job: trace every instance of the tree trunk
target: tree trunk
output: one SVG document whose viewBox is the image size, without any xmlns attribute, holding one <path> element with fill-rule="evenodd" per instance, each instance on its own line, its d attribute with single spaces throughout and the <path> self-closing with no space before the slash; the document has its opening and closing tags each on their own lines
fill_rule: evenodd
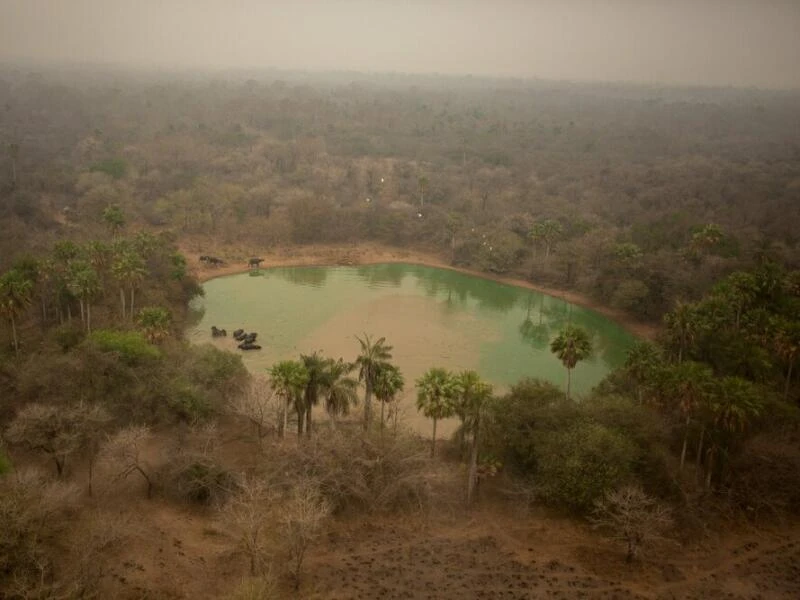
<svg viewBox="0 0 800 600">
<path fill-rule="evenodd" d="M 81 319 L 81 322 L 84 326 L 86 322 L 85 315 L 84 302 L 83 298 L 79 298 L 79 302 Z"/>
<path fill-rule="evenodd" d="M 120 295 L 122 314 L 122 319 L 124 320 L 126 316 L 126 300 L 124 290 L 121 286 L 120 291 Z"/>
<path fill-rule="evenodd" d="M 699 473 L 702 461 L 702 455 L 704 442 L 705 426 L 701 426 L 701 432 L 698 444 L 698 448 L 696 456 L 696 471 Z"/>
<path fill-rule="evenodd" d="M 784 400 L 788 400 L 792 375 L 793 365 L 793 360 L 789 362 L 789 364 L 786 379 L 784 393 Z"/>
<path fill-rule="evenodd" d="M 312 407 L 313 406 L 309 405 L 306 410 L 306 415 L 305 413 L 306 421 L 306 435 L 311 438 L 312 432 Z"/>
<path fill-rule="evenodd" d="M 297 418 L 297 430 L 298 438 L 302 436 L 304 432 L 304 423 L 305 411 L 298 407 L 296 408 Z"/>
<path fill-rule="evenodd" d="M 714 448 L 712 447 L 707 451 L 708 458 L 706 467 L 705 488 L 708 492 L 709 489 L 710 491 L 712 478 L 714 462 Z"/>
<path fill-rule="evenodd" d="M 91 305 L 87 300 L 86 309 L 86 321 L 87 333 L 91 334 Z"/>
<path fill-rule="evenodd" d="M 371 421 L 371 409 L 372 389 L 372 385 L 369 379 L 367 377 L 365 388 L 364 422 L 363 425 L 364 430 L 367 430 Z"/>
<path fill-rule="evenodd" d="M 433 432 L 432 437 L 431 454 L 431 458 L 434 458 L 435 454 L 436 442 L 436 436 L 437 420 L 435 417 L 433 420 Z"/>
<path fill-rule="evenodd" d="M 282 412 L 282 425 L 280 435 L 281 438 L 284 438 L 285 436 L 288 425 L 288 403 L 284 402 Z"/>
<path fill-rule="evenodd" d="M 470 464 L 468 477 L 467 498 L 467 505 L 471 505 L 477 485 L 477 470 L 478 456 L 480 425 L 480 413 L 479 411 L 476 417 L 475 430 L 473 436 L 470 460 Z"/>
<path fill-rule="evenodd" d="M 566 398 L 569 402 L 570 399 L 571 389 L 571 369 L 567 368 L 567 383 L 566 394 Z"/>
<path fill-rule="evenodd" d="M 684 437 L 682 447 L 680 462 L 679 471 L 682 472 L 684 467 L 688 443 L 689 430 L 690 422 L 690 417 L 688 414 L 686 418 Z"/>
<path fill-rule="evenodd" d="M 42 317 L 42 323 L 43 327 L 46 326 L 47 320 L 47 308 L 46 299 L 43 292 L 42 293 L 41 299 Z"/>
<path fill-rule="evenodd" d="M 130 295 L 129 316 L 132 321 L 134 317 L 134 300 L 135 288 L 131 285 Z"/>
<path fill-rule="evenodd" d="M 12 330 L 12 334 L 13 344 L 16 356 L 19 356 L 19 348 L 16 327 L 15 319 L 13 314 L 11 314 L 10 317 L 11 326 Z"/>
<path fill-rule="evenodd" d="M 381 404 L 380 425 L 382 431 L 384 428 L 384 412 L 385 402 L 381 400 Z"/>
</svg>

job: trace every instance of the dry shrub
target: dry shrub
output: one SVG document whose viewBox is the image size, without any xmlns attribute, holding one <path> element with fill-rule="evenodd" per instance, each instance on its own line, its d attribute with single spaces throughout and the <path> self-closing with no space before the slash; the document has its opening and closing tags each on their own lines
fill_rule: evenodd
<svg viewBox="0 0 800 600">
<path fill-rule="evenodd" d="M 256 375 L 252 377 L 249 383 L 242 392 L 232 397 L 228 404 L 228 409 L 231 413 L 239 416 L 250 422 L 256 434 L 259 444 L 270 433 L 276 432 L 280 421 L 282 400 L 275 396 L 266 377 Z"/>
<path fill-rule="evenodd" d="M 316 484 L 309 481 L 305 481 L 292 490 L 288 497 L 281 504 L 278 520 L 279 524 L 278 529 L 281 544 L 286 552 L 290 575 L 294 581 L 295 589 L 299 588 L 303 563 L 308 549 L 319 534 L 325 521 L 330 513 L 330 507 L 327 502 L 322 496 Z"/>
<path fill-rule="evenodd" d="M 150 429 L 145 426 L 129 426 L 110 437 L 100 450 L 100 456 L 102 461 L 110 466 L 114 472 L 114 481 L 123 481 L 131 474 L 138 473 L 147 485 L 147 497 L 151 499 L 156 483 L 152 467 L 144 456 L 145 450 L 152 437 Z"/>
<path fill-rule="evenodd" d="M 272 488 L 265 480 L 255 477 L 241 479 L 238 484 L 238 491 L 230 497 L 220 513 L 220 519 L 224 529 L 234 537 L 238 549 L 248 558 L 251 576 L 264 572 L 269 547 L 268 534 L 274 522 L 272 511 L 277 502 L 277 496 Z"/>
<path fill-rule="evenodd" d="M 9 598 L 48 597 L 56 589 L 52 583 L 54 550 L 51 545 L 70 523 L 69 517 L 78 504 L 80 497 L 79 487 L 74 484 L 51 480 L 38 470 L 22 470 L 4 477 L 0 486 L 0 597 Z"/>
<path fill-rule="evenodd" d="M 731 475 L 727 495 L 735 511 L 743 511 L 753 519 L 768 518 L 779 518 L 787 514 L 797 514 L 800 510 L 800 451 L 795 440 L 785 439 L 778 437 L 762 436 L 749 441 L 747 451 L 740 455 L 731 466 Z"/>
<path fill-rule="evenodd" d="M 218 451 L 219 439 L 215 425 L 207 425 L 193 428 L 185 438 L 179 441 L 179 445 L 171 450 L 169 460 L 157 477 L 161 484 L 166 495 L 187 502 L 209 506 L 221 506 L 237 488 L 237 481 L 233 474 L 221 464 Z"/>
<path fill-rule="evenodd" d="M 283 488 L 292 487 L 300 477 L 315 481 L 333 513 L 349 510 L 379 512 L 401 509 L 421 509 L 428 505 L 431 489 L 425 473 L 429 464 L 424 444 L 411 436 L 385 434 L 382 438 L 378 433 L 369 434 L 340 430 L 291 445 L 276 446 L 269 458 L 266 476 Z"/>
<path fill-rule="evenodd" d="M 263 576 L 259 577 L 252 577 L 242 580 L 228 596 L 226 596 L 226 600 L 279 600 L 281 597 L 276 582 L 269 576 Z"/>
</svg>

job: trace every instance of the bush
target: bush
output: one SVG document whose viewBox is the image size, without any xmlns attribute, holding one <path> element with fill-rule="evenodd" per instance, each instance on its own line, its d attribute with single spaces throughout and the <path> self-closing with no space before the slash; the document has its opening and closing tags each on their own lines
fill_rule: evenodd
<svg viewBox="0 0 800 600">
<path fill-rule="evenodd" d="M 158 349 L 147 342 L 141 333 L 107 330 L 98 330 L 89 335 L 88 341 L 102 351 L 115 353 L 127 365 L 134 366 L 149 360 L 153 360 L 158 358 L 162 355 Z"/>
<path fill-rule="evenodd" d="M 601 425 L 592 423 L 578 423 L 565 430 L 549 432 L 539 436 L 539 446 L 537 450 L 538 467 L 536 473 L 537 495 L 548 504 L 557 507 L 565 507 L 571 511 L 581 514 L 591 509 L 595 501 L 630 478 L 636 450 L 632 443 L 621 435 Z"/>
<path fill-rule="evenodd" d="M 0 476 L 10 472 L 12 470 L 12 466 L 10 461 L 7 456 L 3 452 L 0 448 Z"/>
</svg>

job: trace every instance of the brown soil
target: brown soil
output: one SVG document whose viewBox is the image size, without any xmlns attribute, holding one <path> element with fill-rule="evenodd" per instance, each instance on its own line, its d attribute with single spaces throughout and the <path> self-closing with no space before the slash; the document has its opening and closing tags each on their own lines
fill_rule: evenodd
<svg viewBox="0 0 800 600">
<path fill-rule="evenodd" d="M 658 329 L 654 324 L 639 321 L 624 312 L 602 305 L 579 293 L 553 288 L 514 278 L 498 276 L 478 271 L 452 266 L 440 255 L 422 250 L 393 248 L 371 243 L 336 245 L 285 246 L 265 251 L 240 248 L 232 245 L 222 245 L 205 240 L 189 239 L 182 242 L 180 246 L 188 261 L 191 269 L 202 282 L 215 277 L 248 271 L 247 259 L 252 256 L 263 257 L 262 267 L 356 265 L 386 263 L 405 263 L 444 268 L 544 293 L 593 310 L 613 320 L 638 337 L 646 339 L 655 339 Z M 200 254 L 211 254 L 225 260 L 225 264 L 219 267 L 209 267 L 198 260 Z"/>
<path fill-rule="evenodd" d="M 526 599 L 539 598 L 700 599 L 795 599 L 800 597 L 800 528 L 795 526 L 757 533 L 730 533 L 704 546 L 657 551 L 636 566 L 625 565 L 621 546 L 604 540 L 577 523 L 553 517 L 512 515 L 500 507 L 487 504 L 472 513 L 429 516 L 360 517 L 335 521 L 308 556 L 300 590 L 295 592 L 288 580 L 280 580 L 281 597 L 315 600 L 374 599 Z M 102 592 L 116 598 L 223 598 L 246 574 L 246 559 L 233 553 L 233 542 L 209 515 L 157 501 L 140 503 L 130 509 L 135 512 L 136 535 L 126 543 L 106 574 Z"/>
</svg>

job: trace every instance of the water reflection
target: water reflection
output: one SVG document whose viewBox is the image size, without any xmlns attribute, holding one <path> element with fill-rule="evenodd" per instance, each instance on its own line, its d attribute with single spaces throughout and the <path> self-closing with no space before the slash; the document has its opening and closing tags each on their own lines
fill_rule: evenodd
<svg viewBox="0 0 800 600">
<path fill-rule="evenodd" d="M 318 288 L 323 286 L 327 282 L 328 274 L 330 269 L 325 267 L 287 267 L 285 268 L 270 269 L 267 272 L 269 276 L 273 275 L 284 279 L 294 284 Z"/>
<path fill-rule="evenodd" d="M 389 285 L 399 287 L 409 270 L 410 265 L 406 265 L 398 263 L 387 263 L 389 264 L 368 265 L 357 267 L 356 272 L 358 276 L 366 282 L 369 287 L 379 287 Z"/>
</svg>

